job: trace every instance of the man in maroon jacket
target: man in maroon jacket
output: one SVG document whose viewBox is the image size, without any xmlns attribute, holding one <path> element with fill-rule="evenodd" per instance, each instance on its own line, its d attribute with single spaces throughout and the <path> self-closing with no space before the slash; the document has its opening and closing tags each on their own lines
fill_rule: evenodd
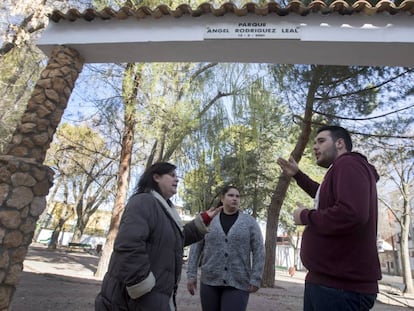
<svg viewBox="0 0 414 311">
<path fill-rule="evenodd" d="M 317 164 L 328 169 L 321 185 L 311 179 L 300 170 L 295 160 L 291 157 L 287 160 L 280 158 L 277 161 L 285 174 L 293 177 L 302 189 L 315 199 L 315 205 L 313 209 L 301 207 L 294 211 L 294 220 L 297 225 L 305 225 L 301 246 L 301 259 L 303 264 L 308 270 L 305 283 L 304 302 L 304 311 L 336 311 L 369 310 L 373 307 L 378 291 L 378 281 L 381 277 L 381 272 L 377 249 L 377 196 L 376 183 L 379 177 L 374 167 L 367 160 L 365 156 L 352 151 L 352 140 L 347 130 L 338 126 L 325 126 L 318 130 L 313 149 L 315 154 Z"/>
</svg>

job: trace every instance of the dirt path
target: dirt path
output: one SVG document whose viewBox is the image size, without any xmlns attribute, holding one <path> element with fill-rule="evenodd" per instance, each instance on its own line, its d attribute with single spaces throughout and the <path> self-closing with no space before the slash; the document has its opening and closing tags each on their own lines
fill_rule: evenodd
<svg viewBox="0 0 414 311">
<path fill-rule="evenodd" d="M 94 309 L 94 299 L 100 288 L 100 280 L 96 279 L 93 275 L 98 263 L 99 257 L 85 252 L 75 252 L 62 249 L 51 251 L 40 245 L 32 245 L 24 264 L 24 270 L 20 283 L 14 296 L 12 311 L 85 311 Z M 248 311 L 300 311 L 302 307 L 303 285 L 303 273 L 298 273 L 292 278 L 286 273 L 282 272 L 277 275 L 276 288 L 263 288 L 250 296 Z M 192 296 L 187 293 L 185 286 L 185 271 L 183 271 L 183 281 L 180 285 L 177 300 L 179 311 L 201 311 L 198 295 Z M 384 304 L 377 301 L 373 311 L 406 311 L 414 309 Z"/>
</svg>

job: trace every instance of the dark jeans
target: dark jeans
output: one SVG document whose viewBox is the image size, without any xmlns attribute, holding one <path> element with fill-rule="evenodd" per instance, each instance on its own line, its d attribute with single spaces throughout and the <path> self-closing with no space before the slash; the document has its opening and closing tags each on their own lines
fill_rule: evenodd
<svg viewBox="0 0 414 311">
<path fill-rule="evenodd" d="M 373 307 L 376 299 L 377 294 L 364 294 L 337 289 L 314 284 L 306 282 L 305 284 L 304 303 L 304 311 L 368 311 Z"/>
<path fill-rule="evenodd" d="M 249 292 L 237 289 L 233 287 L 225 286 L 211 286 L 201 283 L 200 286 L 200 293 L 202 309 L 204 311 L 244 311 L 246 310 L 249 297 Z"/>
</svg>

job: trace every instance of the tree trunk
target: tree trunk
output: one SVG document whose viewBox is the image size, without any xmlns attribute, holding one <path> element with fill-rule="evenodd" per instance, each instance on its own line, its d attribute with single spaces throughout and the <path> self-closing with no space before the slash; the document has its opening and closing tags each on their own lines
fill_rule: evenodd
<svg viewBox="0 0 414 311">
<path fill-rule="evenodd" d="M 134 129 L 136 121 L 136 97 L 139 84 L 140 85 L 142 65 L 128 64 L 126 68 L 124 80 L 124 94 L 123 94 L 125 105 L 124 121 L 125 125 L 122 141 L 122 148 L 121 152 L 117 185 L 117 190 L 114 207 L 107 237 L 98 266 L 95 276 L 101 278 L 102 278 L 107 270 L 112 252 L 115 239 L 117 235 L 120 222 L 125 205 L 127 192 L 129 186 L 131 161 L 134 139 Z M 125 84 L 127 78 L 134 81 L 132 88 L 133 89 L 127 90 Z"/>
<path fill-rule="evenodd" d="M 410 294 L 414 293 L 414 289 L 413 284 L 411 268 L 408 243 L 409 230 L 411 223 L 411 218 L 407 213 L 402 220 L 404 224 L 402 227 L 401 236 L 401 255 L 402 267 L 404 286 L 404 292 Z"/>
<path fill-rule="evenodd" d="M 280 210 L 288 188 L 290 181 L 290 177 L 283 174 L 279 178 L 275 191 L 272 197 L 271 203 L 268 212 L 268 218 L 266 228 L 266 234 L 265 247 L 266 253 L 265 260 L 265 264 L 262 283 L 262 287 L 274 287 L 275 277 L 275 256 L 276 244 L 277 232 Z"/>
<path fill-rule="evenodd" d="M 121 217 L 124 210 L 130 175 L 130 166 L 133 142 L 133 134 L 131 130 L 129 131 L 125 131 L 123 141 L 123 150 L 121 153 L 121 160 L 119 168 L 119 174 L 115 204 L 113 211 L 109 229 L 105 243 L 95 276 L 102 279 L 107 270 L 112 252 L 115 239 L 117 235 Z"/>
<path fill-rule="evenodd" d="M 78 217 L 71 242 L 74 243 L 80 243 L 83 234 L 89 222 L 90 218 L 95 212 L 106 197 L 102 194 L 102 190 L 100 189 L 102 197 L 97 200 L 97 196 L 92 196 L 87 198 L 86 201 L 87 202 L 85 208 L 82 208 L 82 206 L 78 207 L 77 212 Z"/>
<path fill-rule="evenodd" d="M 299 250 L 300 240 L 301 236 L 300 235 L 298 231 L 295 239 L 292 244 L 294 249 L 294 256 L 293 260 L 296 271 L 299 270 L 299 265 L 298 267 L 299 259 Z"/>
<path fill-rule="evenodd" d="M 85 215 L 82 215 L 82 217 L 78 217 L 74 231 L 71 241 L 73 243 L 80 243 L 83 233 L 87 225 L 88 221 L 89 217 L 85 217 Z M 83 219 L 85 218 L 88 218 L 87 220 Z"/>
<path fill-rule="evenodd" d="M 48 245 L 49 250 L 50 249 L 55 249 L 57 248 L 58 240 L 60 233 L 62 230 L 65 223 L 69 218 L 71 214 L 68 210 L 68 202 L 69 190 L 68 188 L 66 175 L 62 175 L 62 179 L 64 188 L 63 201 L 63 208 L 62 208 L 57 226 L 55 227 Z"/>
<path fill-rule="evenodd" d="M 400 276 L 401 274 L 399 260 L 398 251 L 396 246 L 395 245 L 394 235 L 391 235 L 391 241 L 393 252 L 393 257 L 395 265 L 394 273 L 396 276 Z"/>
<path fill-rule="evenodd" d="M 275 277 L 275 259 L 276 241 L 278 224 L 280 212 L 291 178 L 282 173 L 280 176 L 268 210 L 268 216 L 266 230 L 265 250 L 266 250 L 265 264 L 262 283 L 262 287 L 274 287 Z M 294 149 L 291 154 L 294 159 L 299 163 L 310 137 L 313 112 L 313 107 L 315 96 L 323 70 L 323 66 L 313 66 L 311 74 L 312 78 L 308 91 L 306 101 L 306 105 L 300 133 L 299 137 Z"/>
<path fill-rule="evenodd" d="M 55 227 L 49 242 L 48 244 L 48 248 L 51 249 L 56 249 L 59 241 L 58 240 L 60 234 L 66 221 L 64 218 L 60 218 L 58 223 L 56 227 Z"/>
<path fill-rule="evenodd" d="M 34 234 L 33 241 L 37 241 L 38 238 L 43 228 L 47 228 L 48 223 L 46 222 L 49 218 L 49 213 L 47 212 L 51 211 L 50 215 L 53 215 L 53 211 L 56 205 L 55 202 L 56 193 L 60 187 L 61 183 L 61 178 L 58 178 L 52 193 L 49 196 L 47 206 L 39 218 L 36 229 Z"/>
</svg>

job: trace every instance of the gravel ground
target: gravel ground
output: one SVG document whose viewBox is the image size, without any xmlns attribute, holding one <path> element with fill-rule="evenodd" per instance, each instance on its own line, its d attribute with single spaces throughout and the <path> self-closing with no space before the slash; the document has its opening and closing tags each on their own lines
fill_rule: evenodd
<svg viewBox="0 0 414 311">
<path fill-rule="evenodd" d="M 93 276 L 99 260 L 99 256 L 81 251 L 74 251 L 65 249 L 49 250 L 44 246 L 39 244 L 35 244 L 31 247 L 24 263 L 24 270 L 22 274 L 20 283 L 13 298 L 12 311 L 61 311 L 93 310 L 94 299 L 100 288 L 101 282 Z M 276 288 L 261 288 L 257 293 L 250 295 L 248 311 L 298 311 L 302 310 L 303 284 L 304 272 L 298 272 L 291 278 L 286 271 L 278 272 L 276 276 Z M 383 285 L 381 289 L 381 293 L 373 311 L 403 311 L 414 310 L 414 307 L 403 307 L 403 305 L 414 304 L 409 297 L 401 297 L 393 287 Z M 185 285 L 185 271 L 182 272 L 183 279 L 180 285 L 177 299 L 178 311 L 201 311 L 198 294 L 191 296 L 187 291 Z M 388 285 L 399 280 L 391 277 L 386 280 Z"/>
</svg>

